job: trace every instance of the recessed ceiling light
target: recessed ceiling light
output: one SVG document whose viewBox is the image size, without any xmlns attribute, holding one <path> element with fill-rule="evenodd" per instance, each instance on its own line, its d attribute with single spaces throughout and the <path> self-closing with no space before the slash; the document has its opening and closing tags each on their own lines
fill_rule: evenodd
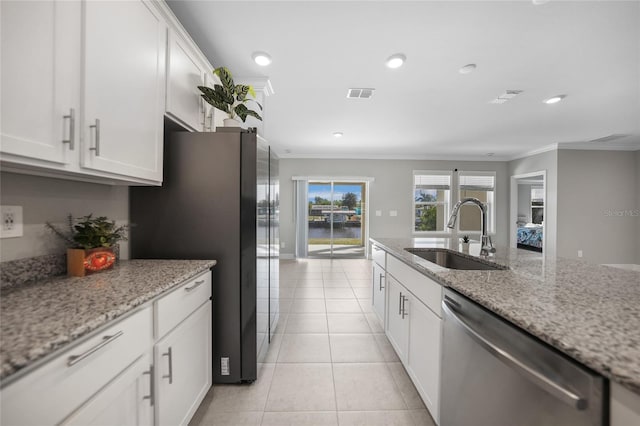
<svg viewBox="0 0 640 426">
<path fill-rule="evenodd" d="M 334 132 L 333 135 L 335 138 L 339 138 L 343 137 L 343 132 Z"/>
<path fill-rule="evenodd" d="M 555 96 L 550 98 L 543 101 L 544 103 L 549 104 L 554 104 L 559 102 L 563 100 L 568 95 L 557 95 Z"/>
<path fill-rule="evenodd" d="M 468 74 L 472 72 L 477 68 L 476 64 L 467 64 L 459 69 L 459 73 L 462 74 Z"/>
<path fill-rule="evenodd" d="M 403 54 L 399 53 L 391 56 L 385 62 L 386 66 L 393 69 L 398 68 L 402 66 L 406 60 L 406 56 Z"/>
<path fill-rule="evenodd" d="M 269 54 L 268 54 L 264 52 L 255 52 L 252 56 L 253 59 L 255 63 L 261 66 L 266 66 L 270 64 L 271 64 L 272 60 Z"/>
</svg>

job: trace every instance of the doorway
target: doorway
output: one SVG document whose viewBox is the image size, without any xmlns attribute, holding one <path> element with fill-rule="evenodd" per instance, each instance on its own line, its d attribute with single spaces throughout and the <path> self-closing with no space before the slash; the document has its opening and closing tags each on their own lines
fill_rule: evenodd
<svg viewBox="0 0 640 426">
<path fill-rule="evenodd" d="M 544 252 L 546 245 L 545 218 L 546 196 L 546 170 L 519 175 L 511 176 L 510 238 L 510 247 L 539 252 Z"/>
<path fill-rule="evenodd" d="M 365 256 L 367 183 L 356 181 L 336 181 L 332 180 L 314 181 L 309 180 L 307 191 L 307 256 L 312 257 L 331 257 L 360 258 Z"/>
</svg>

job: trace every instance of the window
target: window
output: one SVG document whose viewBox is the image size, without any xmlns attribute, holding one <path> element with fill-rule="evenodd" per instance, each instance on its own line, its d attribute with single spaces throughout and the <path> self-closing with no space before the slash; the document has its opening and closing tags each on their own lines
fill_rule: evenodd
<svg viewBox="0 0 640 426">
<path fill-rule="evenodd" d="M 450 201 L 451 180 L 452 178 L 451 172 L 427 171 L 414 171 L 413 193 L 414 199 L 414 210 L 413 220 L 415 232 L 442 232 L 446 231 L 446 224 L 448 220 Z"/>
<path fill-rule="evenodd" d="M 458 200 L 470 197 L 476 198 L 487 205 L 487 232 L 491 233 L 495 232 L 495 172 L 466 172 L 462 171 L 458 173 Z M 458 220 L 458 230 L 461 232 L 480 232 L 482 218 L 480 209 L 475 204 L 465 204 L 460 209 Z"/>
</svg>

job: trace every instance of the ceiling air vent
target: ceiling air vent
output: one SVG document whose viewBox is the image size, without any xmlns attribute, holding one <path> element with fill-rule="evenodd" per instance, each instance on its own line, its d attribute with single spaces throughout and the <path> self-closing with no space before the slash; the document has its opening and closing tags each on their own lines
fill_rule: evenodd
<svg viewBox="0 0 640 426">
<path fill-rule="evenodd" d="M 507 90 L 507 91 L 491 101 L 490 102 L 490 103 L 495 104 L 502 104 L 512 99 L 523 92 L 522 90 Z"/>
<path fill-rule="evenodd" d="M 349 90 L 348 88 L 347 98 L 352 99 L 367 99 L 371 98 L 375 89 L 371 88 L 350 88 Z"/>
</svg>

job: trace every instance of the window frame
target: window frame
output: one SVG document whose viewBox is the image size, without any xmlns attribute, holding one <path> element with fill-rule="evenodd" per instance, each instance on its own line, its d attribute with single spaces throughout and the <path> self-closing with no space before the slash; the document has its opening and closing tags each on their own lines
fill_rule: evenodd
<svg viewBox="0 0 640 426">
<path fill-rule="evenodd" d="M 496 236 L 497 208 L 497 171 L 491 171 L 459 170 L 455 175 L 456 203 L 461 199 L 461 176 L 473 176 L 484 177 L 489 176 L 493 177 L 493 201 L 488 203 L 488 212 L 487 227 L 488 225 L 487 235 Z M 455 230 L 457 234 L 472 235 L 481 236 L 481 230 L 460 230 L 461 217 L 458 217 Z"/>
<path fill-rule="evenodd" d="M 452 233 L 445 225 L 443 230 L 425 231 L 416 230 L 416 212 L 418 206 L 433 205 L 444 205 L 445 224 L 450 214 L 453 196 L 453 184 L 454 174 L 452 171 L 442 170 L 414 170 L 412 176 L 412 181 L 411 188 L 412 192 L 411 196 L 412 204 L 412 234 L 418 236 L 448 236 Z M 440 202 L 417 202 L 415 199 L 416 185 L 415 178 L 420 175 L 425 176 L 448 176 L 449 180 L 449 187 L 447 200 Z"/>
</svg>

